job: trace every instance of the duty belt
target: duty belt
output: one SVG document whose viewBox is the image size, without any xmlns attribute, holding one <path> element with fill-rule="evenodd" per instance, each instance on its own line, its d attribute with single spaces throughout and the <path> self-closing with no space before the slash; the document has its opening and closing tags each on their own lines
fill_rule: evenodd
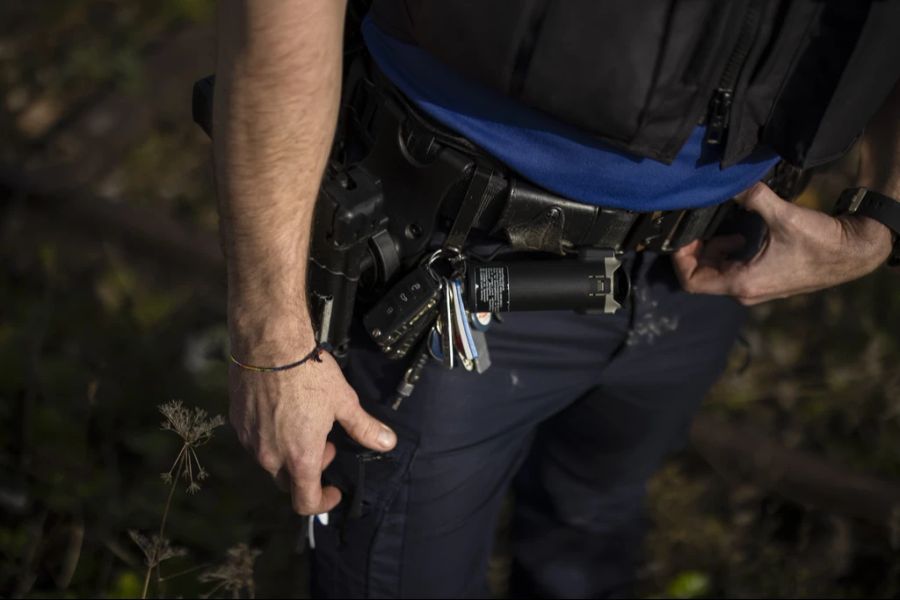
<svg viewBox="0 0 900 600">
<path fill-rule="evenodd" d="M 437 195 L 441 200 L 435 215 L 448 223 L 455 219 L 466 196 L 478 192 L 482 197 L 471 226 L 506 242 L 514 249 L 565 254 L 585 247 L 606 248 L 618 252 L 646 250 L 669 253 L 697 239 L 709 239 L 736 206 L 731 200 L 712 206 L 681 210 L 642 212 L 591 205 L 561 197 L 518 177 L 505 166 L 466 139 L 453 133 L 422 114 L 370 63 L 349 74 L 344 114 L 346 127 L 364 140 L 370 151 L 363 164 L 381 180 L 389 205 L 392 197 L 403 198 L 402 211 L 415 210 Z M 767 182 L 784 188 L 797 180 L 797 170 L 781 162 L 767 177 Z M 429 229 L 428 214 L 414 231 L 395 232 L 408 239 Z"/>
<path fill-rule="evenodd" d="M 419 339 L 429 327 L 443 342 L 462 339 L 457 333 L 472 311 L 567 309 L 611 313 L 628 292 L 616 254 L 634 250 L 673 251 L 693 240 L 711 237 L 737 205 L 733 202 L 697 209 L 645 213 L 594 206 L 566 199 L 523 180 L 477 146 L 423 116 L 364 58 L 348 64 L 338 132 L 316 203 L 308 267 L 308 293 L 318 341 L 330 343 L 338 360 L 347 355 L 357 298 L 368 307 L 369 335 L 394 357 L 401 357 L 418 343 L 414 368 L 404 377 L 407 393 L 427 357 Z M 465 243 L 474 229 L 518 249 L 571 256 L 538 258 L 501 265 L 481 261 L 478 269 L 485 281 L 462 276 L 467 258 Z M 211 133 L 214 78 L 208 77 L 194 84 L 193 118 L 207 133 Z M 789 198 L 801 182 L 798 171 L 782 162 L 766 181 L 782 197 Z M 444 297 L 443 328 L 434 324 L 434 304 Z M 431 259 L 423 263 L 425 256 L 442 257 L 445 267 Z M 497 293 L 490 297 L 480 292 L 493 287 Z M 503 286 L 495 275 L 504 272 Z M 467 344 L 470 355 L 478 345 Z M 449 306 L 458 309 L 454 320 Z"/>
</svg>

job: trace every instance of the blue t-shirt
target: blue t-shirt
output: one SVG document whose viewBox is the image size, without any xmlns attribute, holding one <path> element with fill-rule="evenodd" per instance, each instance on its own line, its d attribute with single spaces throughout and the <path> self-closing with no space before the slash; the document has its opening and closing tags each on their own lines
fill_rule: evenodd
<svg viewBox="0 0 900 600">
<path fill-rule="evenodd" d="M 382 71 L 421 110 L 445 126 L 466 137 L 527 179 L 561 196 L 591 204 L 642 211 L 694 208 L 720 203 L 754 184 L 777 162 L 778 158 L 772 151 L 760 150 L 736 165 L 721 170 L 717 148 L 704 144 L 705 128 L 697 127 L 671 165 L 619 151 L 586 133 L 457 74 L 422 49 L 398 40 L 379 29 L 368 17 L 362 28 L 367 47 Z"/>
</svg>

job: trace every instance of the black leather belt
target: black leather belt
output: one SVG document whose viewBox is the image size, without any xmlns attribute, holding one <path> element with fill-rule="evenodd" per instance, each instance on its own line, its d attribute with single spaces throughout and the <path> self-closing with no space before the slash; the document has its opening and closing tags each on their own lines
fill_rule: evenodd
<svg viewBox="0 0 900 600">
<path fill-rule="evenodd" d="M 503 181 L 502 190 L 490 200 L 474 226 L 503 239 L 516 249 L 547 251 L 561 254 L 585 246 L 614 249 L 618 251 L 643 250 L 671 252 L 696 239 L 705 239 L 712 236 L 722 220 L 734 207 L 734 202 L 728 202 L 704 208 L 674 211 L 639 212 L 595 206 L 570 200 L 556 195 L 522 180 L 503 173 L 494 175 Z M 453 214 L 457 204 L 446 203 L 443 214 L 448 217 Z"/>
<path fill-rule="evenodd" d="M 410 195 L 412 202 L 424 202 L 423 195 L 435 193 L 434 189 L 410 190 L 410 180 L 422 179 L 420 171 L 442 161 L 456 165 L 459 170 L 459 182 L 448 182 L 437 213 L 448 224 L 454 220 L 467 194 L 471 194 L 476 174 L 488 174 L 487 184 L 477 191 L 482 195 L 477 214 L 472 220 L 472 226 L 506 242 L 514 249 L 540 251 L 562 254 L 584 247 L 610 248 L 618 251 L 645 250 L 669 253 L 695 240 L 710 238 L 737 205 L 730 200 L 713 206 L 681 210 L 642 212 L 596 206 L 563 198 L 518 177 L 504 165 L 466 139 L 439 125 L 416 109 L 388 79 L 370 63 L 364 67 L 364 75 L 348 78 L 351 91 L 345 101 L 345 108 L 349 108 L 356 126 L 367 136 L 369 145 L 375 147 L 379 136 L 389 138 L 389 144 L 383 144 L 381 151 L 395 142 L 410 166 L 408 172 L 398 168 L 395 160 L 390 168 L 378 168 L 384 161 L 377 157 L 370 162 L 370 169 L 384 181 L 387 195 L 392 177 L 405 178 L 405 182 L 396 186 Z M 771 175 L 784 171 L 786 164 L 782 163 Z"/>
</svg>

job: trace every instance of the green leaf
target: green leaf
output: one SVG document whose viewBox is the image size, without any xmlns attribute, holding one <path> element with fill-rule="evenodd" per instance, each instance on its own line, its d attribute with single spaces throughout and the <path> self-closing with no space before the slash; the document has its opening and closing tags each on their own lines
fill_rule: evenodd
<svg viewBox="0 0 900 600">
<path fill-rule="evenodd" d="M 142 581 L 138 574 L 133 571 L 122 571 L 115 581 L 108 597 L 117 598 L 140 598 L 142 591 Z"/>
<path fill-rule="evenodd" d="M 683 571 L 677 575 L 669 584 L 666 591 L 668 596 L 675 598 L 698 598 L 703 597 L 709 593 L 710 587 L 710 579 L 708 575 L 702 572 L 696 571 Z"/>
</svg>

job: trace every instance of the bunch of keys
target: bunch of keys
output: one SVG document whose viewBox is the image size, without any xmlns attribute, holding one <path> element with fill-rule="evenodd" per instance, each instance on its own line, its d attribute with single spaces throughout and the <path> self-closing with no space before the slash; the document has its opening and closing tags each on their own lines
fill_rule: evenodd
<svg viewBox="0 0 900 600">
<path fill-rule="evenodd" d="M 467 310 L 463 300 L 461 276 L 443 278 L 443 295 L 441 310 L 429 334 L 428 347 L 429 354 L 443 364 L 445 368 L 452 369 L 458 364 L 467 370 L 482 373 L 491 365 L 487 348 L 485 332 L 490 322 L 491 317 L 490 313 L 471 314 Z"/>
<path fill-rule="evenodd" d="M 465 275 L 465 260 L 458 251 L 443 248 L 436 251 L 396 284 L 364 317 L 363 322 L 373 340 L 392 358 L 404 358 L 416 346 L 413 358 L 400 383 L 393 404 L 395 410 L 404 399 L 410 396 L 428 360 L 434 358 L 450 370 L 458 364 L 467 370 L 483 373 L 490 367 L 490 360 L 485 334 L 491 319 L 490 313 L 471 314 L 465 307 L 462 282 Z"/>
</svg>

